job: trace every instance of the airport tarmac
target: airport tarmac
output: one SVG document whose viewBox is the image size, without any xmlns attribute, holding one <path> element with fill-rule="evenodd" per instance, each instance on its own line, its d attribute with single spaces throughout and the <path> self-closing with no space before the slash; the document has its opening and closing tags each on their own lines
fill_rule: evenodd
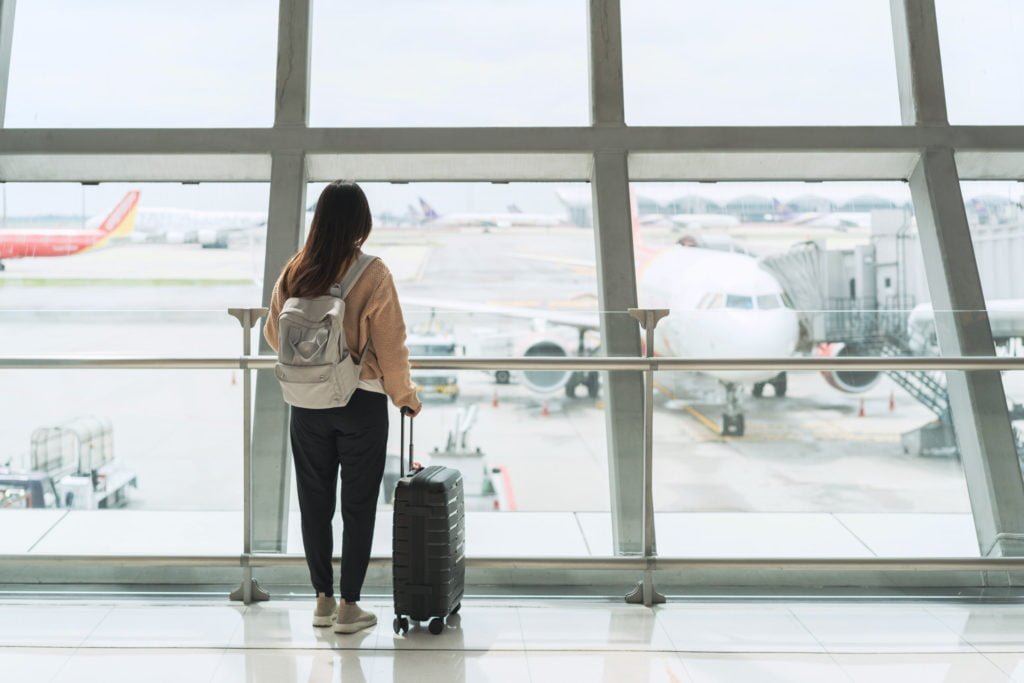
<svg viewBox="0 0 1024 683">
<path fill-rule="evenodd" d="M 703 397 L 682 402 L 659 396 L 655 424 L 655 505 L 662 511 L 753 512 L 906 512 L 962 513 L 970 510 L 961 467 L 956 458 L 923 458 L 903 453 L 899 435 L 932 420 L 930 413 L 885 379 L 863 396 L 842 395 L 815 374 L 791 375 L 786 398 L 744 399 L 748 434 L 740 438 L 718 436 L 721 408 Z M 261 290 L 254 254 L 244 249 L 204 250 L 194 245 L 126 245 L 66 258 L 11 261 L 0 277 L 0 326 L 12 332 L 0 335 L 0 355 L 96 353 L 151 356 L 232 355 L 240 353 L 239 325 L 223 311 L 229 306 L 257 304 Z M 114 423 L 115 453 L 140 476 L 131 507 L 156 510 L 233 510 L 241 507 L 241 373 L 228 371 L 74 371 L 0 371 L 1 460 L 19 464 L 34 428 L 89 414 L 109 417 Z M 506 468 L 517 511 L 602 511 L 610 507 L 604 415 L 601 400 L 535 396 L 520 383 L 498 386 L 486 372 L 459 372 L 459 401 L 429 401 L 417 425 L 417 446 L 422 453 L 442 444 L 459 408 L 477 404 L 480 416 L 468 442 L 483 452 L 488 463 Z M 404 296 L 537 308 L 594 308 L 595 272 L 577 262 L 594 258 L 591 230 L 567 228 L 507 231 L 475 229 L 377 231 L 367 250 L 386 259 Z M 467 347 L 485 330 L 516 338 L 540 332 L 530 323 L 491 316 L 451 314 L 434 311 Z M 429 320 L 430 313 L 407 311 L 411 329 Z M 398 451 L 397 413 L 392 414 L 391 450 Z M 520 257 L 525 254 L 546 257 L 544 263 Z M 863 398 L 865 417 L 857 416 Z"/>
</svg>

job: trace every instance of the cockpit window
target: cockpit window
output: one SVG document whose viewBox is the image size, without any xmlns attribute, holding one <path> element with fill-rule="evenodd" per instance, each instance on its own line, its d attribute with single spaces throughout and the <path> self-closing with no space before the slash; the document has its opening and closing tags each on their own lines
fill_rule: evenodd
<svg viewBox="0 0 1024 683">
<path fill-rule="evenodd" d="M 753 298 L 748 296 L 733 295 L 731 294 L 726 296 L 726 308 L 733 309 L 741 309 L 748 310 L 753 309 L 754 305 Z"/>
<path fill-rule="evenodd" d="M 759 309 L 765 310 L 776 309 L 782 305 L 777 294 L 769 294 L 767 295 L 759 295 L 757 298 L 757 304 Z"/>
</svg>

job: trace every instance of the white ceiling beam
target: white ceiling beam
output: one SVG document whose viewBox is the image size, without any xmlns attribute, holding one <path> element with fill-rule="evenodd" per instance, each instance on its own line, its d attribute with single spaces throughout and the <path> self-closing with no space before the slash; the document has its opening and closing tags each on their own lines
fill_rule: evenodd
<svg viewBox="0 0 1024 683">
<path fill-rule="evenodd" d="M 642 152 L 703 151 L 896 151 L 938 146 L 994 151 L 1013 150 L 1024 151 L 1024 126 L 1020 126 L 754 127 L 609 127 L 511 128 L 362 128 L 168 129 L 0 129 L 0 149 L 6 153 L 207 154 L 265 153 L 277 150 L 316 153 L 382 154 L 387 153 L 540 153 L 616 151 Z"/>
</svg>

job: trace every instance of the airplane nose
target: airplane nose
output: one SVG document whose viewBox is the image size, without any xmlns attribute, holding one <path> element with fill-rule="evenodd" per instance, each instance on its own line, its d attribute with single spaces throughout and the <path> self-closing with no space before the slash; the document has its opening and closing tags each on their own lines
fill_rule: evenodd
<svg viewBox="0 0 1024 683">
<path fill-rule="evenodd" d="M 744 311 L 726 312 L 718 322 L 709 322 L 709 329 L 717 328 L 714 345 L 708 349 L 710 358 L 774 358 L 791 356 L 795 352 L 799 331 L 797 315 L 789 309 L 780 311 Z M 775 371 L 736 371 L 714 373 L 723 381 L 746 382 L 764 381 L 779 373 Z"/>
</svg>

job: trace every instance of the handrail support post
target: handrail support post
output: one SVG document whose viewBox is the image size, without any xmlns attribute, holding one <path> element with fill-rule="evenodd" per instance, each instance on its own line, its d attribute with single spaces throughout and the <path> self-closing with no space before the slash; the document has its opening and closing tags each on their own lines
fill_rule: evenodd
<svg viewBox="0 0 1024 683">
<path fill-rule="evenodd" d="M 643 557 L 645 561 L 645 568 L 642 581 L 624 598 L 626 602 L 632 604 L 642 604 L 648 607 L 666 602 L 665 596 L 656 590 L 653 580 L 653 560 L 656 555 L 655 542 L 655 528 L 653 494 L 653 428 L 654 406 L 654 366 L 649 362 L 644 372 L 644 392 L 643 483 L 644 496 L 642 510 Z M 650 309 L 632 308 L 627 311 L 640 325 L 645 332 L 645 357 L 649 360 L 654 357 L 654 333 L 659 321 L 669 314 L 669 309 Z"/>
<path fill-rule="evenodd" d="M 229 308 L 228 313 L 237 319 L 242 327 L 243 348 L 243 360 L 240 364 L 242 369 L 243 399 L 243 551 L 242 559 L 243 577 L 240 586 L 230 594 L 230 600 L 241 601 L 247 605 L 253 602 L 269 600 L 269 594 L 259 586 L 257 581 L 253 578 L 250 560 L 252 555 L 252 398 L 251 369 L 245 359 L 251 355 L 251 344 L 252 330 L 257 321 L 267 313 L 268 308 Z"/>
</svg>

